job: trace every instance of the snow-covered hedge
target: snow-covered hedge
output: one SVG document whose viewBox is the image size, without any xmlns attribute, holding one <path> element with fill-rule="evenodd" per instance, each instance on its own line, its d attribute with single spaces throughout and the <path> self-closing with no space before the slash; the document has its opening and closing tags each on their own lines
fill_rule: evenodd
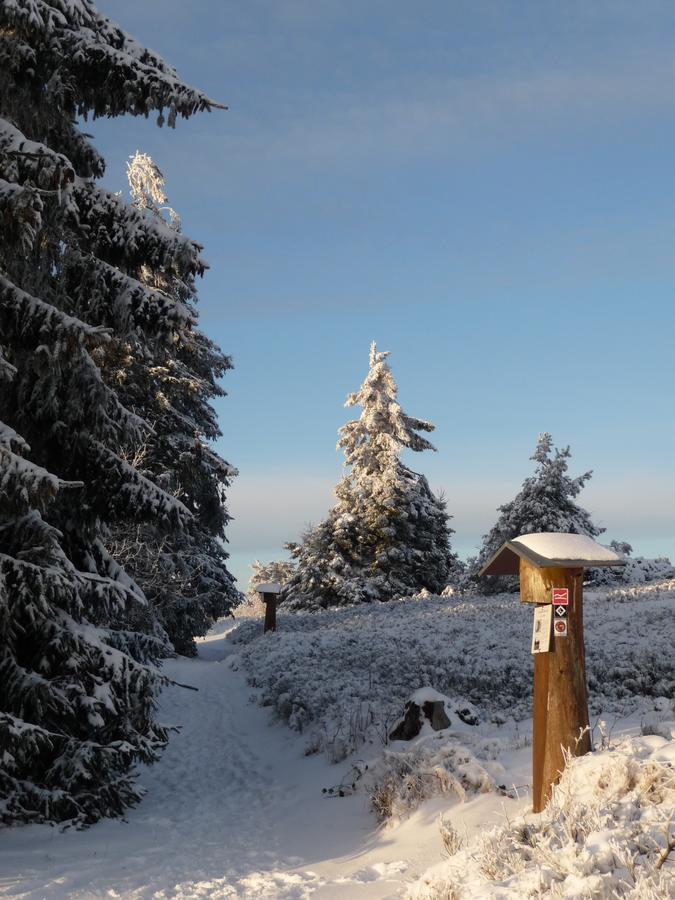
<svg viewBox="0 0 675 900">
<path fill-rule="evenodd" d="M 639 557 L 632 558 L 628 556 L 625 567 L 613 568 L 590 569 L 586 574 L 588 582 L 596 586 L 613 586 L 636 585 L 675 578 L 675 568 L 668 557 L 651 558 Z"/>
<path fill-rule="evenodd" d="M 409 900 L 483 900 L 508 897 L 627 898 L 634 900 L 652 900 L 675 896 L 675 868 L 672 862 L 675 851 L 667 852 L 675 839 L 672 812 L 675 802 L 675 743 L 657 735 L 624 740 L 619 746 L 570 761 L 547 809 L 540 815 L 521 816 L 494 829 L 462 848 L 460 841 L 443 840 L 451 858 L 428 871 L 408 892 Z M 453 830 L 444 822 L 440 823 L 451 839 Z"/>
<path fill-rule="evenodd" d="M 277 632 L 262 636 L 259 621 L 243 622 L 231 636 L 240 645 L 238 656 L 261 704 L 269 706 L 294 730 L 306 733 L 308 752 L 322 750 L 337 762 L 365 744 L 383 745 L 411 692 L 427 684 L 447 695 L 464 697 L 478 708 L 486 719 L 499 723 L 510 717 L 519 720 L 530 716 L 532 669 L 530 646 L 532 610 L 513 595 L 463 597 L 459 596 L 372 604 L 308 614 L 280 614 Z M 668 697 L 673 695 L 672 646 L 672 603 L 675 598 L 675 581 L 610 592 L 588 592 L 585 601 L 585 627 L 591 712 L 613 710 L 624 713 L 645 704 L 644 697 Z"/>
</svg>

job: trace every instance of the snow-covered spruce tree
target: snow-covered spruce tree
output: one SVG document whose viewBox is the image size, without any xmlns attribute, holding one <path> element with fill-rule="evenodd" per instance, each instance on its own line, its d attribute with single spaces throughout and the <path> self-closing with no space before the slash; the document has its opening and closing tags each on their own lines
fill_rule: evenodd
<svg viewBox="0 0 675 900">
<path fill-rule="evenodd" d="M 153 425 L 153 433 L 128 452 L 135 469 L 180 500 L 193 513 L 189 524 L 170 533 L 152 523 L 120 522 L 113 529 L 111 551 L 145 593 L 158 620 L 178 652 L 191 655 L 195 652 L 194 637 L 205 634 L 214 620 L 230 611 L 242 599 L 226 566 L 225 527 L 229 519 L 225 503 L 225 490 L 237 471 L 211 449 L 208 443 L 221 435 L 211 400 L 225 394 L 217 381 L 233 364 L 197 327 L 196 294 L 193 281 L 143 266 L 138 279 L 183 305 L 191 315 L 173 329 L 171 344 L 160 342 L 149 346 L 142 336 L 126 335 L 121 353 L 128 362 L 116 372 L 119 394 L 125 405 Z M 180 232 L 180 218 L 167 203 L 163 174 L 148 155 L 137 152 L 128 165 L 128 177 L 133 205 L 151 221 L 165 222 L 170 229 Z"/>
<path fill-rule="evenodd" d="M 169 122 L 211 107 L 208 98 L 178 81 L 175 71 L 97 12 L 91 0 L 0 0 L 0 375 L 0 651 L 0 821 L 71 821 L 84 824 L 120 812 L 140 795 L 128 771 L 135 760 L 152 761 L 166 740 L 166 730 L 154 721 L 155 697 L 163 679 L 151 663 L 170 649 L 161 638 L 110 625 L 146 604 L 141 590 L 111 558 L 104 543 L 107 521 L 150 518 L 170 530 L 192 518 L 185 505 L 128 463 L 121 448 L 139 445 L 150 432 L 148 424 L 119 401 L 113 377 L 122 336 L 143 334 L 151 342 L 167 342 L 191 315 L 185 304 L 137 278 L 143 266 L 188 281 L 204 270 L 199 246 L 159 222 L 152 221 L 96 184 L 105 164 L 77 123 L 77 118 L 167 111 Z"/>
<path fill-rule="evenodd" d="M 389 353 L 378 352 L 373 342 L 370 352 L 370 370 L 360 390 L 347 398 L 346 406 L 362 406 L 360 418 L 349 422 L 340 429 L 338 447 L 344 451 L 348 472 L 336 487 L 337 502 L 323 522 L 306 532 L 301 543 L 288 545 L 298 570 L 282 591 L 292 608 L 312 608 L 389 599 L 426 589 L 439 594 L 447 583 L 456 558 L 449 548 L 450 529 L 444 500 L 433 495 L 425 477 L 410 470 L 399 458 L 403 448 L 419 452 L 434 447 L 420 432 L 431 432 L 434 426 L 427 422 L 405 415 L 397 401 L 397 388 L 386 360 Z"/>
<path fill-rule="evenodd" d="M 571 454 L 569 446 L 562 449 L 553 448 L 552 436 L 548 433 L 541 433 L 535 451 L 531 458 L 537 464 L 534 474 L 526 478 L 520 491 L 512 501 L 498 508 L 500 515 L 490 532 L 484 536 L 481 550 L 475 562 L 474 573 L 478 571 L 504 542 L 524 534 L 543 532 L 558 532 L 580 534 L 595 538 L 606 529 L 595 526 L 588 512 L 574 501 L 592 475 L 591 470 L 573 479 L 568 473 L 568 464 Z M 517 582 L 513 577 L 487 577 L 480 580 L 483 588 L 487 593 L 511 589 Z"/>
</svg>

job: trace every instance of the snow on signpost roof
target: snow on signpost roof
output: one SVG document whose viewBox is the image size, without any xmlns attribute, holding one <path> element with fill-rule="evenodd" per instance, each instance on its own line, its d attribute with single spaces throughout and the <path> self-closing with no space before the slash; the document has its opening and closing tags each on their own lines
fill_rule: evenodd
<svg viewBox="0 0 675 900">
<path fill-rule="evenodd" d="M 521 536 L 507 542 L 493 555 L 480 572 L 481 575 L 494 575 L 519 574 L 519 560 L 523 558 L 537 567 L 567 568 L 621 566 L 627 564 L 618 554 L 585 535 L 562 533 L 536 533 Z"/>
<path fill-rule="evenodd" d="M 263 583 L 254 585 L 255 589 L 258 593 L 262 593 L 279 594 L 281 590 L 281 584 L 275 582 L 273 583 Z"/>
</svg>

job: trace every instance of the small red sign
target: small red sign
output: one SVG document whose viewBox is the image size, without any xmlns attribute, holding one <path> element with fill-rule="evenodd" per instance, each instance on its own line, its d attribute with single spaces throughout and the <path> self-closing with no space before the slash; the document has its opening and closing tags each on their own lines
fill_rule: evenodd
<svg viewBox="0 0 675 900">
<path fill-rule="evenodd" d="M 559 637 L 563 636 L 567 636 L 568 631 L 567 622 L 565 619 L 556 619 L 554 622 L 554 633 Z"/>
<path fill-rule="evenodd" d="M 552 601 L 553 605 L 569 605 L 569 592 L 568 588 L 552 588 Z"/>
</svg>

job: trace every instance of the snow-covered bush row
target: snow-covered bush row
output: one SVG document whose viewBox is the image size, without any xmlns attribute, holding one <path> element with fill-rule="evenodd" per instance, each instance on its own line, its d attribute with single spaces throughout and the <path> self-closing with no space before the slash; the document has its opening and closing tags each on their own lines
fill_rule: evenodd
<svg viewBox="0 0 675 900">
<path fill-rule="evenodd" d="M 511 717 L 517 720 L 530 716 L 532 673 L 530 646 L 532 610 L 512 594 L 489 597 L 434 597 L 329 610 L 320 613 L 279 615 L 277 632 L 262 636 L 260 621 L 244 621 L 231 638 L 240 644 L 239 656 L 260 703 L 271 707 L 293 729 L 307 734 L 308 751 L 324 750 L 337 762 L 365 743 L 384 744 L 409 695 L 420 686 L 431 686 L 449 696 L 467 698 L 489 720 L 499 723 Z M 621 591 L 621 602 L 614 602 L 606 592 L 589 593 L 584 606 L 591 711 L 612 710 L 622 714 L 646 704 L 643 697 L 672 697 L 672 603 L 675 598 L 673 583 Z"/>
<path fill-rule="evenodd" d="M 450 858 L 427 872 L 408 892 L 409 900 L 483 900 L 508 897 L 627 898 L 634 900 L 651 900 L 675 896 L 675 869 L 667 852 L 675 837 L 671 814 L 675 803 L 675 742 L 659 736 L 631 738 L 612 748 L 570 761 L 547 809 L 539 815 L 528 814 L 493 829 L 466 846 L 460 846 Z M 445 846 L 452 850 L 452 824 L 442 820 Z"/>
<path fill-rule="evenodd" d="M 668 557 L 651 558 L 639 557 L 626 557 L 626 567 L 616 568 L 591 569 L 586 573 L 588 581 L 594 585 L 600 586 L 605 585 L 610 586 L 637 585 L 650 582 L 667 580 L 675 577 L 675 568 Z"/>
<path fill-rule="evenodd" d="M 675 593 L 675 578 L 658 581 L 652 583 L 619 587 L 609 591 L 605 595 L 606 599 L 611 602 L 619 602 L 650 599 L 652 600 L 659 599 L 672 602 L 673 596 Z"/>
</svg>

